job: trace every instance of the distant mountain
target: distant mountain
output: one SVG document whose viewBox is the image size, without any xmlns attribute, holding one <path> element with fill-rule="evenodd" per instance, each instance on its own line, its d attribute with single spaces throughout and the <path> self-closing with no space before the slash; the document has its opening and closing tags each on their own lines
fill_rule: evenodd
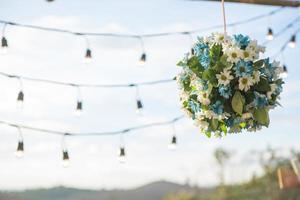
<svg viewBox="0 0 300 200">
<path fill-rule="evenodd" d="M 70 188 L 62 187 L 57 187 L 49 189 L 42 189 L 28 190 L 20 192 L 0 192 L 0 200 L 161 200 L 165 196 L 170 193 L 180 191 L 194 191 L 199 189 L 186 185 L 182 185 L 164 181 L 159 182 L 155 182 L 135 189 L 127 190 L 86 190 Z M 207 189 L 201 189 L 201 192 L 205 193 L 211 190 Z"/>
</svg>

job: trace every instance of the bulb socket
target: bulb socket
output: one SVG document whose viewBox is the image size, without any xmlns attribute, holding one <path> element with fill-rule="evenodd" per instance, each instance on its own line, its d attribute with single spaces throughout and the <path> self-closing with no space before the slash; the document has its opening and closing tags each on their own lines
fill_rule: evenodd
<svg viewBox="0 0 300 200">
<path fill-rule="evenodd" d="M 24 101 L 24 95 L 23 91 L 20 91 L 18 94 L 17 101 L 22 102 Z"/>
<path fill-rule="evenodd" d="M 140 62 L 146 62 L 146 55 L 147 54 L 143 53 L 140 58 Z"/>
<path fill-rule="evenodd" d="M 125 148 L 124 147 L 120 147 L 120 151 L 119 156 L 121 157 L 125 157 L 126 155 Z"/>
<path fill-rule="evenodd" d="M 23 141 L 19 141 L 18 143 L 17 150 L 19 152 L 23 152 L 24 150 L 24 145 Z"/>
<path fill-rule="evenodd" d="M 92 58 L 92 51 L 89 49 L 86 50 L 85 58 L 90 59 Z"/>
<path fill-rule="evenodd" d="M 137 99 L 136 103 L 138 111 L 139 110 L 143 109 L 143 104 L 141 100 L 139 99 Z"/>
<path fill-rule="evenodd" d="M 287 66 L 285 65 L 283 65 L 283 72 L 286 73 L 287 73 L 288 69 L 287 71 Z"/>
<path fill-rule="evenodd" d="M 64 150 L 63 153 L 63 160 L 65 161 L 69 160 L 69 155 L 67 150 Z"/>
<path fill-rule="evenodd" d="M 76 111 L 77 109 L 77 111 L 81 111 L 82 109 L 82 101 L 77 101 Z"/>
<path fill-rule="evenodd" d="M 8 42 L 6 38 L 4 37 L 2 37 L 1 44 L 2 48 L 7 48 L 8 46 Z"/>
<path fill-rule="evenodd" d="M 171 140 L 171 144 L 174 145 L 178 144 L 177 143 L 177 139 L 175 135 L 174 135 Z"/>
</svg>

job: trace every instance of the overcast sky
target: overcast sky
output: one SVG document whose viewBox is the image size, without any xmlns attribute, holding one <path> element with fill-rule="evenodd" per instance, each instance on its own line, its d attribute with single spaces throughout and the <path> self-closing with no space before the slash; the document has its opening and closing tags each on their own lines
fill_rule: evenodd
<svg viewBox="0 0 300 200">
<path fill-rule="evenodd" d="M 253 150 L 259 151 L 270 145 L 279 149 L 282 154 L 290 148 L 299 149 L 299 136 L 300 69 L 298 65 L 299 47 L 287 49 L 283 56 L 290 72 L 285 84 L 281 102 L 283 106 L 271 112 L 271 123 L 269 128 L 256 133 L 246 133 L 228 136 L 222 139 L 208 139 L 197 130 L 189 119 L 184 119 L 175 125 L 179 145 L 177 151 L 168 151 L 167 146 L 172 135 L 172 127 L 167 125 L 133 132 L 125 136 L 126 149 L 128 155 L 126 164 L 118 164 L 117 152 L 120 141 L 119 136 L 66 138 L 71 160 L 71 168 L 61 168 L 61 137 L 59 136 L 24 130 L 25 154 L 24 158 L 18 159 L 14 157 L 18 136 L 17 130 L 0 124 L 0 189 L 19 189 L 39 187 L 50 187 L 60 185 L 75 187 L 96 189 L 101 188 L 132 188 L 149 182 L 163 179 L 183 183 L 189 177 L 192 183 L 204 186 L 217 184 L 217 167 L 212 154 L 214 149 L 220 146 L 235 152 L 226 173 L 226 182 L 235 182 L 247 179 L 254 172 L 260 173 L 256 158 L 246 153 Z M 61 33 L 46 32 L 18 27 L 7 26 L 6 35 L 9 45 L 8 54 L 0 56 L 0 72 L 68 82 L 102 84 L 148 81 L 172 78 L 179 71 L 175 64 L 191 46 L 191 40 L 184 35 L 144 39 L 147 56 L 146 66 L 142 68 L 136 65 L 141 53 L 140 43 L 136 39 L 88 37 L 93 55 L 93 62 L 88 66 L 84 64 L 85 38 Z M 75 132 L 90 132 L 115 130 L 147 123 L 169 120 L 182 114 L 178 100 L 178 91 L 175 83 L 140 87 L 140 93 L 145 109 L 142 117 L 135 113 L 135 92 L 134 88 L 92 89 L 82 88 L 84 112 L 80 118 L 73 115 L 77 97 L 76 88 L 24 81 L 25 102 L 22 110 L 16 109 L 16 96 L 20 88 L 17 80 L 0 77 L 0 120 L 38 127 Z M 195 2 L 176 0 L 164 0 L 90 1 L 58 0 L 48 4 L 45 0 L 10 1 L 0 0 L 0 19 L 23 23 L 87 32 L 109 32 L 139 34 L 172 31 L 184 31 L 207 27 L 222 23 L 219 3 L 209 2 Z M 263 18 L 257 21 L 228 29 L 229 33 L 243 33 L 264 42 L 267 27 L 272 26 L 275 33 L 299 15 L 299 10 L 287 8 L 270 18 Z M 274 7 L 230 4 L 226 4 L 228 23 L 272 11 Z M 284 34 L 270 43 L 267 48 L 267 55 L 274 55 L 297 28 L 292 28 Z M 206 35 L 210 32 L 202 32 L 197 35 Z"/>
</svg>

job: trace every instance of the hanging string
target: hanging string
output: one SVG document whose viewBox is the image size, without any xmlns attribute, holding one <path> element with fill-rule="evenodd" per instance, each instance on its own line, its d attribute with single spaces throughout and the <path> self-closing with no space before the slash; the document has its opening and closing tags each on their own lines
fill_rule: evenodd
<svg viewBox="0 0 300 200">
<path fill-rule="evenodd" d="M 224 33 L 225 37 L 227 34 L 226 19 L 225 10 L 225 5 L 224 0 L 221 0 L 222 8 L 223 23 Z"/>
</svg>

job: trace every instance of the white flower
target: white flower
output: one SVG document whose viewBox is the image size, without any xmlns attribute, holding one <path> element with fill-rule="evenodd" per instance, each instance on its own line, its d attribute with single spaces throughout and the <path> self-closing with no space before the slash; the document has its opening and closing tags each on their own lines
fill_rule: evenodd
<svg viewBox="0 0 300 200">
<path fill-rule="evenodd" d="M 252 85 L 254 84 L 254 79 L 253 81 L 252 77 L 248 76 L 243 77 L 239 78 L 239 88 L 242 92 L 243 89 L 245 92 L 249 90 Z"/>
<path fill-rule="evenodd" d="M 260 80 L 260 72 L 258 71 L 254 71 L 253 73 L 253 77 L 254 83 L 258 83 Z"/>
<path fill-rule="evenodd" d="M 182 108 L 182 109 L 186 115 L 187 116 L 191 118 L 192 117 L 192 113 L 187 109 L 183 107 Z"/>
<path fill-rule="evenodd" d="M 248 45 L 248 46 L 246 47 L 251 49 L 257 53 L 264 53 L 265 51 L 265 47 L 261 45 L 258 45 L 257 40 L 251 40 Z"/>
<path fill-rule="evenodd" d="M 251 50 L 253 49 L 247 47 L 245 50 L 242 50 L 242 58 L 246 61 L 253 61 L 257 56 L 257 55 L 254 50 Z"/>
<path fill-rule="evenodd" d="M 213 42 L 213 38 L 210 36 L 206 36 L 204 37 L 203 38 L 203 42 L 205 43 L 209 43 L 209 44 Z"/>
<path fill-rule="evenodd" d="M 221 84 L 225 86 L 229 84 L 230 82 L 234 77 L 230 74 L 231 72 L 230 70 L 224 69 L 222 73 L 221 71 L 221 73 L 216 75 L 216 76 L 218 80 L 218 84 L 221 85 Z"/>
<path fill-rule="evenodd" d="M 209 126 L 209 123 L 207 121 L 200 119 L 196 118 L 198 119 L 195 119 L 195 125 L 199 127 L 200 127 L 201 130 L 207 130 Z"/>
<path fill-rule="evenodd" d="M 248 119 L 253 117 L 252 113 L 243 113 L 242 115 L 242 119 Z"/>
<path fill-rule="evenodd" d="M 200 92 L 197 98 L 199 102 L 205 105 L 209 105 L 210 104 L 209 93 L 206 91 L 202 92 L 204 91 Z"/>
<path fill-rule="evenodd" d="M 225 49 L 225 53 L 227 56 L 227 60 L 228 62 L 237 63 L 242 57 L 242 51 L 237 47 L 230 47 L 232 48 Z"/>
<path fill-rule="evenodd" d="M 225 35 L 223 34 L 225 33 L 221 33 L 215 32 L 217 33 L 213 33 L 214 42 L 220 44 L 231 44 L 231 38 L 229 36 Z"/>
<path fill-rule="evenodd" d="M 212 111 L 210 110 L 206 110 L 208 111 L 204 111 L 206 112 L 204 113 L 206 118 L 211 119 L 215 119 L 219 117 Z"/>
<path fill-rule="evenodd" d="M 180 92 L 180 101 L 183 102 L 188 100 L 189 98 L 189 94 L 183 90 Z"/>
<path fill-rule="evenodd" d="M 275 84 L 270 84 L 270 86 L 271 90 L 267 92 L 267 97 L 268 99 L 272 99 L 272 95 L 275 91 L 277 87 L 277 85 Z"/>
</svg>

